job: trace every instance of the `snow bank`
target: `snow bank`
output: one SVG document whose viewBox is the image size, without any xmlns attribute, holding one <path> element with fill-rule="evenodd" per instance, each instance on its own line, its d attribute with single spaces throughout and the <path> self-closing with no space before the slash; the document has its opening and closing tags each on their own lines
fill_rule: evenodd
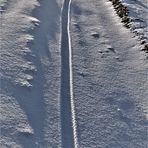
<svg viewBox="0 0 148 148">
<path fill-rule="evenodd" d="M 44 148 L 51 147 L 60 147 L 61 142 L 60 133 L 60 108 L 59 104 L 60 78 L 60 51 L 59 47 L 60 41 L 60 20 L 62 1 L 48 0 L 41 1 L 37 0 L 25 1 L 27 0 L 14 0 L 12 1 L 7 1 L 7 5 L 1 8 L 5 10 L 0 15 L 1 30 L 0 41 L 1 49 L 0 64 L 1 92 L 0 90 L 1 98 L 1 125 L 2 129 L 1 136 L 2 134 L 1 147 L 16 147 L 35 148 L 40 147 Z M 6 2 L 4 1 L 0 1 L 0 6 Z"/>
<path fill-rule="evenodd" d="M 145 0 L 140 1 L 138 0 L 109 0 L 112 2 L 115 9 L 117 13 L 122 19 L 122 21 L 126 27 L 131 29 L 131 31 L 137 35 L 140 41 L 143 46 L 144 47 L 141 47 L 144 51 L 148 52 L 148 37 L 147 39 L 148 33 L 148 25 L 147 19 L 148 19 L 147 15 L 148 11 L 148 2 Z"/>
<path fill-rule="evenodd" d="M 131 17 L 132 21 L 132 31 L 133 29 L 136 33 L 137 31 L 137 34 L 141 35 L 140 37 L 143 39 L 147 39 L 148 33 L 148 27 L 147 22 L 148 16 L 147 18 L 148 8 L 148 4 L 147 0 L 122 0 L 122 3 L 126 5 L 128 7 L 129 11 L 129 16 Z"/>
</svg>

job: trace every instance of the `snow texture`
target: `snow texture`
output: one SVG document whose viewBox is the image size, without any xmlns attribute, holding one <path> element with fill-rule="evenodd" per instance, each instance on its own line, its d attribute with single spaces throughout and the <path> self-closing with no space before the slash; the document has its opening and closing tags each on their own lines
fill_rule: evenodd
<svg viewBox="0 0 148 148">
<path fill-rule="evenodd" d="M 147 111 L 148 88 L 147 77 L 147 62 L 143 53 L 139 51 L 139 46 L 137 46 L 137 40 L 133 36 L 120 22 L 119 18 L 114 12 L 111 3 L 103 0 L 98 1 L 94 0 L 80 0 L 73 0 L 72 5 L 72 13 L 71 28 L 73 56 L 74 86 L 74 91 L 76 111 L 77 129 L 79 145 L 80 148 L 140 148 L 138 147 L 147 148 L 147 121 L 146 117 Z"/>
<path fill-rule="evenodd" d="M 1 81 L 1 128 L 1 148 L 14 147 L 35 148 L 60 147 L 61 143 L 60 124 L 60 99 L 59 95 L 60 89 L 60 39 L 60 24 L 61 8 L 62 4 L 61 1 L 49 0 L 41 1 L 33 0 L 29 1 L 23 0 L 10 0 L 1 14 L 1 30 L 0 40 L 1 50 L 0 62 L 1 74 L 0 73 Z"/>
<path fill-rule="evenodd" d="M 67 25 L 70 32 L 68 32 L 70 48 L 70 58 L 65 56 L 66 52 L 62 52 L 62 41 L 66 39 L 62 37 L 62 11 L 64 0 L 0 0 L 0 121 L 1 133 L 0 148 L 61 148 L 65 137 L 70 135 L 65 135 L 68 125 L 63 130 L 62 125 L 64 125 L 63 119 L 68 117 L 65 121 L 73 121 L 73 129 L 75 141 L 77 148 L 147 148 L 148 142 L 147 134 L 148 118 L 148 64 L 146 56 L 144 52 L 140 51 L 140 46 L 137 38 L 129 30 L 125 28 L 116 14 L 111 3 L 107 0 L 72 0 L 70 9 L 66 15 L 70 18 Z M 122 0 L 130 9 L 130 17 L 133 18 L 133 32 L 136 31 L 142 35 L 147 40 L 147 0 Z M 71 82 L 66 82 L 72 86 L 66 85 L 72 92 L 72 102 L 69 103 L 67 114 L 63 113 L 61 109 L 65 104 L 61 102 L 61 96 L 65 89 L 65 85 L 61 89 L 62 81 L 68 80 L 69 75 L 71 78 Z M 67 61 L 63 62 L 67 64 L 71 63 L 70 71 L 63 69 L 67 66 L 62 63 L 62 59 Z M 62 70 L 66 72 L 62 76 Z"/>
<path fill-rule="evenodd" d="M 129 15 L 132 21 L 131 23 L 132 29 L 132 31 L 138 35 L 140 39 L 145 40 L 147 43 L 148 41 L 148 14 L 147 16 L 148 12 L 148 1 L 146 0 L 122 0 L 123 4 L 126 4 L 124 5 L 128 6 L 129 11 Z"/>
</svg>

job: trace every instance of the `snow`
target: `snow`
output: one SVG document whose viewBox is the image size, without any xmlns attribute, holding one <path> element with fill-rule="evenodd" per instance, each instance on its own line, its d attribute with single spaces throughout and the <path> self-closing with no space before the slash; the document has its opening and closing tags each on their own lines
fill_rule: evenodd
<svg viewBox="0 0 148 148">
<path fill-rule="evenodd" d="M 16 0 L 12 1 L 9 1 L 5 10 L 1 15 L 1 38 L 0 42 L 1 48 L 1 54 L 0 58 L 1 68 L 1 95 L 4 99 L 1 99 L 1 127 L 3 127 L 1 132 L 2 140 L 1 145 L 3 148 L 8 147 L 24 147 L 28 148 L 45 147 L 60 147 L 61 142 L 60 131 L 60 109 L 59 104 L 60 100 L 59 96 L 60 86 L 60 51 L 59 47 L 60 41 L 60 24 L 61 2 L 57 2 L 54 0 L 39 1 L 35 0 L 28 1 L 22 0 Z M 10 102 L 6 100 L 12 100 Z"/>
<path fill-rule="evenodd" d="M 113 10 L 111 3 L 103 0 L 98 1 L 94 0 L 81 1 L 75 0 L 72 3 L 73 7 L 72 12 L 71 28 L 73 56 L 74 86 L 74 91 L 76 111 L 77 131 L 78 135 L 79 147 L 84 148 L 120 148 L 124 147 L 131 148 L 147 147 L 146 134 L 147 125 L 145 117 L 147 110 L 147 98 L 148 94 L 147 87 L 148 89 L 147 80 L 147 62 L 144 54 L 140 52 L 137 39 L 133 37 L 134 35 L 121 24 L 119 19 Z M 92 35 L 92 32 L 96 32 L 100 36 L 95 39 Z"/>
<path fill-rule="evenodd" d="M 66 20 L 62 21 L 62 11 L 64 0 L 32 0 L 28 1 L 24 0 L 0 0 L 0 37 L 0 95 L 1 99 L 0 104 L 1 147 L 6 148 L 10 147 L 15 148 L 60 148 L 64 142 L 64 137 L 69 137 L 74 143 L 74 147 L 87 148 L 147 148 L 148 102 L 148 65 L 145 53 L 140 50 L 140 45 L 137 38 L 130 30 L 126 29 L 115 12 L 111 3 L 107 0 L 75 0 L 69 1 L 69 9 L 64 10 L 67 14 L 68 18 L 67 31 L 69 47 L 61 49 L 62 41 L 66 41 L 62 36 L 62 23 L 66 25 Z M 147 0 L 136 1 L 122 0 L 122 2 L 130 8 L 130 17 L 134 19 L 133 23 L 132 32 L 136 31 L 147 40 L 147 27 L 146 23 L 147 19 Z M 69 94 L 70 98 L 63 98 L 65 89 L 70 90 Z M 73 135 L 62 135 L 67 132 L 71 127 L 73 131 Z M 61 89 L 63 80 L 67 84 Z M 65 110 L 61 107 L 69 105 L 66 109 L 66 115 Z M 65 50 L 69 51 L 70 56 L 65 55 L 68 54 Z M 62 58 L 66 61 L 61 64 Z M 64 125 L 66 121 L 71 123 Z M 68 64 L 69 68 L 64 69 Z M 62 75 L 62 70 L 66 72 Z M 65 126 L 64 130 L 61 125 Z M 66 99 L 70 99 L 69 103 Z M 71 140 L 68 141 L 72 145 Z"/>
<path fill-rule="evenodd" d="M 122 0 L 123 4 L 127 5 L 129 10 L 129 15 L 132 20 L 132 24 L 131 22 L 132 27 L 132 31 L 136 33 L 142 40 L 144 40 L 148 41 L 148 37 L 147 39 L 148 33 L 148 20 L 147 22 L 148 18 L 148 14 L 147 16 L 148 10 L 148 1 L 146 0 Z"/>
</svg>

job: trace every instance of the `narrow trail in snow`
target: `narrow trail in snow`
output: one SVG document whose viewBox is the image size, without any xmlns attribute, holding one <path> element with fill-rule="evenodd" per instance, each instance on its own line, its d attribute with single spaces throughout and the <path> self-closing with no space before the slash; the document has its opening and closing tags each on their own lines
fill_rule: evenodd
<svg viewBox="0 0 148 148">
<path fill-rule="evenodd" d="M 71 43 L 69 27 L 70 21 L 70 8 L 71 0 L 65 0 L 64 5 L 62 11 L 62 22 L 61 41 L 61 124 L 62 142 L 62 147 L 65 148 L 77 148 L 77 142 L 76 129 L 75 114 L 73 97 L 73 93 L 72 66 L 72 58 Z"/>
</svg>

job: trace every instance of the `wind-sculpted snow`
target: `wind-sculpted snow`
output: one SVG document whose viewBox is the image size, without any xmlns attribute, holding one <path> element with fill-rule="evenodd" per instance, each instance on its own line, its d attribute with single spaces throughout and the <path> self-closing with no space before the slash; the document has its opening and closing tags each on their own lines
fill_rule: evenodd
<svg viewBox="0 0 148 148">
<path fill-rule="evenodd" d="M 148 16 L 147 18 L 148 8 L 148 4 L 147 0 L 122 0 L 122 3 L 127 6 L 128 6 L 129 12 L 129 16 L 131 17 L 132 21 L 132 30 L 139 35 L 139 36 L 142 40 L 146 40 L 148 43 L 148 37 L 147 39 L 148 33 L 148 27 L 147 22 Z"/>
<path fill-rule="evenodd" d="M 142 1 L 136 0 L 108 0 L 111 1 L 117 14 L 118 14 L 121 19 L 121 20 L 125 27 L 130 28 L 131 31 L 137 36 L 141 43 L 141 50 L 146 52 L 147 54 L 148 50 L 148 37 L 147 39 L 148 32 L 147 34 L 148 27 L 147 23 L 148 3 L 146 0 L 140 0 Z"/>
<path fill-rule="evenodd" d="M 37 1 L 37 0 L 26 1 L 22 0 L 12 0 L 7 5 L 7 9 L 1 13 L 0 28 L 1 33 L 0 36 L 1 53 L 0 60 L 1 76 L 0 74 L 1 82 L 1 97 L 3 98 L 1 102 L 1 122 L 2 132 L 1 147 L 14 147 L 35 148 L 40 147 L 44 148 L 51 147 L 60 147 L 61 142 L 60 133 L 60 108 L 59 104 L 60 100 L 60 51 L 59 47 L 60 33 L 60 25 L 61 5 L 54 0 Z"/>
<path fill-rule="evenodd" d="M 148 144 L 147 141 L 147 111 L 147 99 L 148 94 L 147 71 L 148 65 L 144 52 L 140 51 L 140 46 L 136 37 L 120 23 L 120 19 L 116 14 L 111 3 L 106 0 L 69 0 L 64 10 L 62 11 L 64 0 L 0 0 L 0 95 L 1 99 L 0 104 L 0 115 L 1 137 L 0 144 L 2 148 L 72 148 L 146 148 Z M 143 7 L 138 0 L 136 1 L 136 8 Z M 134 7 L 134 4 L 129 5 Z"/>
</svg>

